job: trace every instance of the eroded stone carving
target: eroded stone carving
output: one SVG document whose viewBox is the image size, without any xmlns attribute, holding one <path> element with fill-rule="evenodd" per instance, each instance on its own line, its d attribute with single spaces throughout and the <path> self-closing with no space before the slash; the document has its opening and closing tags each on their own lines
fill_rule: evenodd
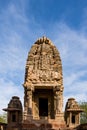
<svg viewBox="0 0 87 130">
<path fill-rule="evenodd" d="M 47 81 L 44 83 L 51 81 L 49 82 L 53 81 L 51 82 L 55 81 L 53 82 L 58 82 L 62 79 L 62 75 L 60 73 L 53 71 L 49 70 L 51 71 L 45 70 L 29 70 L 28 73 L 27 77 L 28 76 L 26 81 L 30 83 L 30 82 L 33 83 L 39 83 L 45 81 Z M 62 84 L 62 83 L 61 82 L 61 84 Z"/>
<path fill-rule="evenodd" d="M 27 106 L 27 111 L 28 109 L 30 110 L 30 108 L 35 111 L 34 113 L 36 116 L 37 117 L 39 117 L 39 115 L 37 116 L 36 111 L 40 112 L 39 111 L 39 100 L 40 96 L 43 97 L 45 96 L 49 102 L 53 104 L 54 108 L 51 109 L 52 106 L 49 107 L 49 104 L 48 106 L 48 115 L 51 119 L 51 116 L 54 116 L 50 114 L 51 112 L 51 111 L 55 111 L 55 118 L 59 116 L 57 115 L 60 113 L 62 113 L 63 103 L 63 83 L 62 68 L 61 59 L 58 51 L 54 44 L 47 38 L 45 37 L 41 37 L 43 38 L 38 39 L 31 48 L 31 49 L 28 55 L 26 66 L 25 78 L 24 87 L 26 90 L 26 97 L 24 103 L 25 101 L 25 111 Z M 48 89 L 53 97 L 53 99 L 51 99 L 51 96 L 49 100 L 48 96 L 49 92 L 45 93 L 46 95 L 46 97 L 43 93 L 44 90 L 45 92 L 45 89 Z M 39 92 L 39 94 L 36 102 L 35 97 L 36 89 L 40 90 L 42 93 L 42 95 L 41 96 Z M 32 101 L 34 105 L 33 107 L 32 105 Z M 29 110 L 27 113 L 31 113 Z M 33 100 L 32 97 L 32 93 L 33 95 Z M 37 106 L 35 105 L 36 103 L 37 105 Z M 33 109 L 34 107 L 35 109 L 35 110 Z M 39 89 L 38 87 L 39 85 Z M 49 89 L 50 87 L 50 91 Z M 54 90 L 51 90 L 52 89 Z"/>
<path fill-rule="evenodd" d="M 44 82 L 44 81 L 48 83 L 51 82 L 56 83 L 57 81 L 57 83 L 62 85 L 62 68 L 61 61 L 58 50 L 56 48 L 48 38 L 43 37 L 43 38 L 37 40 L 33 46 L 32 47 L 28 55 L 28 57 L 26 67 L 25 81 L 26 85 L 28 83 L 39 83 Z"/>
<path fill-rule="evenodd" d="M 80 123 L 80 113 L 83 111 L 78 104 L 74 98 L 69 98 L 66 104 L 65 112 L 65 116 L 66 124 L 70 127 L 75 127 L 79 125 Z"/>
<path fill-rule="evenodd" d="M 69 100 L 68 98 L 67 107 L 66 105 L 67 109 L 80 109 L 79 105 L 78 104 L 75 100 L 74 98 L 70 98 Z"/>
<path fill-rule="evenodd" d="M 33 46 L 31 48 L 30 52 L 29 52 L 26 66 L 25 83 L 40 83 L 45 81 L 45 83 L 51 82 L 56 83 L 57 81 L 57 83 L 62 85 L 62 68 L 61 61 L 58 50 L 56 48 L 48 38 L 44 37 L 42 38 L 37 40 Z"/>
</svg>

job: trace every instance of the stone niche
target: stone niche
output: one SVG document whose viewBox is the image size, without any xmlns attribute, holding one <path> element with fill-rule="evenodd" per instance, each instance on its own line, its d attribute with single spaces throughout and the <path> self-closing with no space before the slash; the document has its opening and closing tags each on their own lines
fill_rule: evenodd
<svg viewBox="0 0 87 130">
<path fill-rule="evenodd" d="M 47 38 L 45 37 L 41 37 L 43 38 L 38 39 L 31 48 L 29 53 L 28 54 L 25 71 L 25 80 L 23 85 L 24 87 L 24 120 L 32 120 L 30 119 L 37 120 L 45 119 L 52 120 L 50 119 L 56 120 L 63 123 L 64 121 L 64 115 L 62 110 L 63 106 L 63 88 L 64 90 L 63 84 L 62 67 L 60 55 L 57 49 L 53 43 Z"/>
</svg>

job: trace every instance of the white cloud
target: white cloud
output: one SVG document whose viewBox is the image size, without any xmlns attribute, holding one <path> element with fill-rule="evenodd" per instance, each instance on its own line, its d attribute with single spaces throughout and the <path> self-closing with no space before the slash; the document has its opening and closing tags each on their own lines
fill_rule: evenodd
<svg viewBox="0 0 87 130">
<path fill-rule="evenodd" d="M 25 29 L 24 27 L 27 22 L 27 20 L 22 13 L 14 4 L 8 4 L 8 6 L 6 10 L 3 10 L 0 19 L 1 22 L 0 27 L 1 28 L 0 35 L 0 103 L 1 105 L 0 109 L 0 113 L 2 113 L 2 109 L 6 107 L 10 100 L 12 96 L 16 95 L 20 97 L 23 103 L 23 88 L 21 84 L 23 83 L 23 78 L 25 78 L 20 76 L 23 76 L 25 66 L 27 55 L 28 52 L 25 50 L 29 49 L 27 47 L 27 45 L 25 45 L 26 41 L 26 37 L 25 39 L 21 31 L 28 32 L 27 31 L 27 30 L 25 31 Z"/>
<path fill-rule="evenodd" d="M 65 86 L 64 93 L 64 105 L 65 107 L 65 103 L 68 99 L 69 98 L 73 97 L 74 98 L 79 102 L 82 101 L 86 101 L 87 97 L 87 78 L 86 80 L 87 71 L 77 71 L 77 73 L 75 72 L 76 73 L 71 72 L 70 75 L 65 74 L 67 75 L 64 77 L 64 88 Z"/>
<path fill-rule="evenodd" d="M 15 82 L 4 80 L 6 79 L 0 78 L 0 105 L 1 103 L 0 107 L 0 111 L 1 113 L 3 108 L 7 108 L 7 104 L 8 104 L 11 98 L 11 97 L 15 95 L 15 96 L 19 96 L 20 94 L 20 98 L 23 104 L 23 87 L 21 86 L 17 86 L 13 83 Z"/>
<path fill-rule="evenodd" d="M 86 77 L 87 73 L 87 71 L 83 70 L 85 71 L 78 71 L 75 73 L 73 72 L 69 73 L 69 75 L 66 73 L 64 80 L 64 84 L 65 82 L 66 86 L 70 86 L 74 84 L 72 83 L 76 83 L 74 82 L 79 81 L 79 78 L 80 80 L 83 76 Z"/>
<path fill-rule="evenodd" d="M 75 95 L 84 93 L 86 96 L 87 90 L 87 86 L 86 88 L 87 84 L 87 81 L 78 81 L 74 82 L 71 86 L 68 86 L 68 90 L 66 89 L 68 94 L 69 93 L 70 93 Z"/>
<path fill-rule="evenodd" d="M 56 34 L 54 43 L 55 42 L 57 46 L 58 47 L 59 47 L 61 55 L 63 59 L 64 60 L 68 60 L 69 63 L 72 63 L 72 65 L 83 65 L 87 64 L 87 60 L 85 59 L 87 59 L 86 54 L 87 56 L 87 36 L 86 38 L 82 31 L 80 30 L 72 30 L 71 28 L 64 24 L 60 24 L 59 26 L 57 25 L 58 32 Z M 59 42 L 59 46 L 58 44 Z"/>
<path fill-rule="evenodd" d="M 25 61 L 24 63 L 25 54 L 26 54 L 22 47 L 18 44 L 19 45 L 15 44 L 15 46 L 12 41 L 9 43 L 13 43 L 11 44 L 5 45 L 4 43 L 4 46 L 0 48 L 1 55 L 0 53 L 1 57 L 0 64 L 0 71 L 3 72 L 4 71 L 5 73 L 8 69 L 8 71 L 20 69 L 21 71 L 22 67 L 21 64 L 24 66 Z M 15 40 L 17 40 L 15 37 L 14 35 Z"/>
<path fill-rule="evenodd" d="M 58 27 L 54 27 L 59 31 L 55 31 L 56 33 L 54 37 L 54 42 L 58 48 L 61 55 L 62 62 L 63 64 L 64 86 L 64 107 L 66 102 L 68 98 L 72 97 L 76 98 L 77 101 L 86 101 L 87 97 L 87 41 L 86 32 L 83 33 L 83 30 L 74 30 L 69 27 L 65 24 L 60 23 L 62 24 L 58 25 L 56 26 Z"/>
</svg>

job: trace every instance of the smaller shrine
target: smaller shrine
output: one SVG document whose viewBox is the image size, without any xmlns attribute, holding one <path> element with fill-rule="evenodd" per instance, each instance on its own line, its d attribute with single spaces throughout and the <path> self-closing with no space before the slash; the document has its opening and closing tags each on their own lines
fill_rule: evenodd
<svg viewBox="0 0 87 130">
<path fill-rule="evenodd" d="M 71 127 L 69 128 L 73 127 L 73 128 L 79 125 L 80 125 L 80 114 L 83 110 L 79 107 L 78 103 L 76 102 L 74 98 L 69 98 L 66 104 L 65 113 L 65 119 L 67 127 Z"/>
<path fill-rule="evenodd" d="M 22 105 L 20 100 L 19 97 L 15 96 L 13 96 L 9 103 L 7 108 L 2 110 L 7 111 L 7 126 L 6 130 L 22 130 L 22 126 L 21 128 L 22 124 L 22 118 L 23 120 L 22 116 L 23 112 L 22 109 Z"/>
</svg>

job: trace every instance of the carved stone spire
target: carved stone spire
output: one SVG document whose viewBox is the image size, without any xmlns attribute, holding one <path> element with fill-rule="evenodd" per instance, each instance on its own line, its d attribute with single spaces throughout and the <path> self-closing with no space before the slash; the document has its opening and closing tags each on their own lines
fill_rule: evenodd
<svg viewBox="0 0 87 130">
<path fill-rule="evenodd" d="M 27 84 L 32 84 L 45 83 L 45 84 L 49 83 L 53 83 L 53 84 L 55 83 L 61 86 L 62 86 L 63 83 L 62 78 L 62 68 L 61 59 L 58 51 L 54 44 L 47 38 L 45 37 L 41 37 L 43 38 L 38 39 L 31 48 L 30 53 L 29 51 L 26 65 L 25 80 L 25 81 L 24 85 L 27 86 Z"/>
<path fill-rule="evenodd" d="M 39 103 L 39 99 L 42 94 L 42 98 L 46 94 L 47 101 L 48 99 L 48 104 L 50 104 L 49 109 L 48 107 L 49 111 L 48 114 L 51 119 L 51 117 L 59 120 L 60 120 L 60 116 L 62 121 L 64 120 L 64 119 L 62 111 L 63 105 L 63 86 L 62 69 L 62 65 L 60 55 L 57 49 L 53 43 L 47 38 L 46 37 L 42 37 L 35 42 L 31 48 L 29 53 L 28 54 L 27 63 L 26 61 L 25 75 L 25 79 L 24 84 L 25 94 L 24 107 L 26 116 L 24 117 L 28 117 L 39 118 L 40 115 L 38 115 L 34 112 L 34 108 L 39 111 L 39 107 L 38 109 Z M 52 112 L 50 111 L 54 111 L 53 117 L 52 116 L 50 113 Z M 43 95 L 43 90 L 46 93 L 44 94 Z M 47 95 L 49 95 L 48 91 L 49 93 L 50 91 L 50 96 Z M 54 108 L 50 108 L 54 106 Z M 52 100 L 51 98 L 52 95 Z M 37 105 L 34 104 L 36 103 Z M 38 93 L 38 95 L 36 94 Z M 39 113 L 38 111 L 37 113 Z M 37 98 L 36 96 L 37 95 Z"/>
</svg>

